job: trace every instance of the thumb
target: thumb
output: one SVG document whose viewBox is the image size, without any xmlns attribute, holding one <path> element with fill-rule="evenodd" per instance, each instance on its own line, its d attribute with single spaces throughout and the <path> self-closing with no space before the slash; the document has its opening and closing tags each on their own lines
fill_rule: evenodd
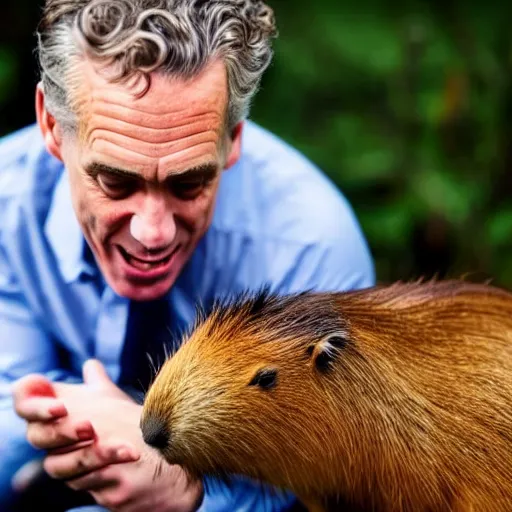
<svg viewBox="0 0 512 512">
<path fill-rule="evenodd" d="M 84 383 L 88 385 L 99 387 L 111 386 L 114 385 L 112 381 L 106 371 L 104 366 L 100 361 L 93 359 L 89 359 L 84 363 L 83 368 L 83 373 Z"/>
</svg>

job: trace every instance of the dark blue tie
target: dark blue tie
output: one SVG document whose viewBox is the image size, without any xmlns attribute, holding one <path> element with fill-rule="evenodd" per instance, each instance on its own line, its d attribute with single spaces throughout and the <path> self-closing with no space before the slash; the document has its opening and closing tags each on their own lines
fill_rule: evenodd
<svg viewBox="0 0 512 512">
<path fill-rule="evenodd" d="M 129 387 L 140 394 L 146 392 L 155 375 L 155 368 L 153 364 L 157 367 L 163 363 L 166 351 L 165 347 L 171 347 L 172 336 L 170 330 L 170 305 L 167 298 L 141 302 L 135 301 L 130 301 L 129 312 L 125 340 L 121 357 L 121 372 L 119 383 L 120 387 Z"/>
</svg>

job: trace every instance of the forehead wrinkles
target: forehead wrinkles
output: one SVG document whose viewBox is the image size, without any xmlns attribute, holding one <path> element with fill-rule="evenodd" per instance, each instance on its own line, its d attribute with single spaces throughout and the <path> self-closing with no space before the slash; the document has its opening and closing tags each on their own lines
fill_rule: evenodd
<svg viewBox="0 0 512 512">
<path fill-rule="evenodd" d="M 220 129 L 206 130 L 198 122 L 180 131 L 168 130 L 164 132 L 147 131 L 143 129 L 137 130 L 136 126 L 127 127 L 127 131 L 111 130 L 103 126 L 99 128 L 89 127 L 85 133 L 85 143 L 90 147 L 113 145 L 127 150 L 134 151 L 143 156 L 154 158 L 171 158 L 181 152 L 197 150 L 199 146 L 204 146 L 207 151 L 212 151 L 205 146 L 212 146 L 214 153 L 220 137 Z"/>
<path fill-rule="evenodd" d="M 107 138 L 117 136 L 127 139 L 128 145 L 134 142 L 147 145 L 149 151 L 154 144 L 172 145 L 177 142 L 198 135 L 209 138 L 214 142 L 222 135 L 224 123 L 223 116 L 220 107 L 208 108 L 208 104 L 199 108 L 190 107 L 177 112 L 156 114 L 131 107 L 110 102 L 93 100 L 88 109 L 88 116 L 81 116 L 84 121 L 82 128 L 82 134 L 85 140 L 91 141 L 98 136 L 107 137 Z"/>
<path fill-rule="evenodd" d="M 176 173 L 184 172 L 190 167 L 198 167 L 217 159 L 219 151 L 217 150 L 218 144 L 210 138 L 206 138 L 202 133 L 185 141 L 163 145 L 145 145 L 137 141 L 133 142 L 118 136 L 97 138 L 88 143 L 88 147 L 92 150 L 93 154 L 98 155 L 101 160 L 113 158 L 126 163 L 129 168 L 131 163 L 139 162 L 143 166 L 148 166 L 162 168 L 169 167 L 176 168 Z M 120 165 L 115 160 L 110 162 L 111 166 L 115 167 Z"/>
<path fill-rule="evenodd" d="M 162 111 L 157 114 L 115 103 L 101 101 L 92 103 L 90 107 L 90 115 L 98 119 L 101 124 L 106 126 L 110 124 L 126 132 L 134 130 L 149 134 L 154 134 L 155 137 L 164 137 L 181 130 L 188 130 L 191 125 L 202 123 L 202 126 L 211 129 L 216 129 L 222 124 L 223 116 L 222 109 L 205 106 L 198 108 L 191 107 L 168 113 Z"/>
<path fill-rule="evenodd" d="M 155 128 L 139 125 L 135 120 L 127 121 L 105 116 L 95 116 L 89 119 L 89 123 L 84 129 L 84 138 L 91 140 L 99 135 L 95 132 L 100 132 L 105 136 L 111 134 L 148 144 L 165 144 L 175 142 L 188 137 L 200 134 L 208 134 L 215 139 L 219 137 L 222 129 L 222 122 L 221 117 L 215 114 L 206 113 L 204 114 L 195 115 L 183 120 L 185 124 L 181 124 L 181 126 L 163 126 Z"/>
<path fill-rule="evenodd" d="M 90 122 L 92 118 L 110 118 L 116 121 L 118 127 L 134 131 L 144 128 L 148 142 L 155 143 L 163 140 L 167 137 L 179 137 L 180 130 L 195 130 L 187 126 L 202 122 L 203 129 L 225 133 L 229 107 L 226 71 L 222 67 L 222 74 L 216 73 L 209 76 L 204 72 L 191 81 L 182 81 L 171 76 L 157 75 L 152 77 L 152 86 L 144 96 L 137 98 L 129 86 L 109 82 L 99 73 L 95 73 L 96 64 L 80 58 L 69 74 L 72 85 L 72 105 L 79 118 L 79 130 L 81 137 L 86 138 L 93 127 Z M 176 131 L 176 135 L 168 132 Z"/>
<path fill-rule="evenodd" d="M 159 82 L 158 89 L 151 89 L 144 97 L 137 99 L 130 93 L 121 88 L 113 90 L 115 86 L 111 84 L 105 85 L 99 84 L 88 92 L 91 103 L 100 105 L 108 104 L 110 108 L 128 108 L 130 116 L 140 113 L 147 118 L 149 127 L 152 122 L 157 124 L 162 117 L 175 116 L 178 120 L 186 111 L 196 109 L 208 111 L 222 111 L 222 105 L 227 101 L 227 94 L 224 89 L 214 88 L 210 90 L 199 90 L 198 86 L 191 84 L 189 90 L 175 90 L 172 82 L 166 83 Z"/>
</svg>

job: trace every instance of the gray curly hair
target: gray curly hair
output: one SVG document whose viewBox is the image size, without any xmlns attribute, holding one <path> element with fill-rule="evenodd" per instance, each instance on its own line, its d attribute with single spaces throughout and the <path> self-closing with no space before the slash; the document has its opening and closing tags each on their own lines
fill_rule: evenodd
<svg viewBox="0 0 512 512">
<path fill-rule="evenodd" d="M 112 80 L 125 81 L 134 78 L 143 78 L 146 84 L 141 94 L 150 86 L 150 72 L 157 71 L 185 78 L 193 77 L 211 60 L 218 57 L 223 58 L 227 69 L 229 102 L 226 122 L 230 130 L 248 115 L 252 98 L 258 89 L 261 78 L 272 59 L 271 38 L 277 35 L 273 12 L 263 1 L 257 0 L 47 0 L 37 32 L 38 40 L 38 55 L 47 109 L 63 127 L 77 129 L 77 109 L 73 102 L 72 86 L 74 77 L 73 68 L 77 58 L 85 56 L 114 66 L 116 73 Z"/>
</svg>

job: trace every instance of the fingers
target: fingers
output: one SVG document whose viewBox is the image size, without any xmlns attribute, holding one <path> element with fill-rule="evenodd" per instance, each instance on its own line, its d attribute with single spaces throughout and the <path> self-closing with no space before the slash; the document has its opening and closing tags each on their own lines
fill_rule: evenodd
<svg viewBox="0 0 512 512">
<path fill-rule="evenodd" d="M 86 491 L 90 492 L 99 491 L 103 491 L 110 487 L 114 488 L 118 485 L 119 481 L 116 475 L 112 475 L 111 466 L 106 466 L 105 468 L 83 475 L 71 480 L 67 480 L 66 485 L 76 491 Z"/>
<path fill-rule="evenodd" d="M 95 385 L 99 387 L 103 385 L 111 385 L 113 384 L 110 378 L 101 362 L 97 360 L 93 359 L 89 359 L 84 363 L 82 371 L 83 373 L 84 383 L 91 385 Z"/>
<path fill-rule="evenodd" d="M 29 375 L 20 379 L 14 383 L 12 390 L 15 411 L 19 416 L 28 421 L 45 421 L 54 418 L 65 416 L 67 411 L 62 401 L 58 400 L 52 383 L 44 377 L 39 375 Z"/>
<path fill-rule="evenodd" d="M 88 491 L 95 500 L 98 505 L 113 511 L 122 510 L 128 512 L 140 512 L 141 508 L 147 509 L 147 497 L 144 504 L 140 499 L 140 495 L 135 494 L 134 490 L 136 483 L 126 479 L 122 474 L 120 466 L 111 465 L 104 468 L 75 479 L 66 482 L 68 486 L 77 491 Z M 154 491 L 150 491 L 149 494 L 154 494 Z M 148 501 L 152 502 L 151 497 Z"/>
<path fill-rule="evenodd" d="M 83 373 L 84 383 L 88 386 L 109 394 L 110 396 L 126 400 L 133 401 L 131 397 L 117 386 L 111 379 L 102 363 L 95 359 L 89 359 L 84 363 L 82 371 Z"/>
<path fill-rule="evenodd" d="M 54 478 L 69 480 L 73 480 L 69 484 L 78 490 L 90 490 L 87 486 L 92 480 L 100 478 L 101 473 L 95 477 L 87 475 L 92 472 L 97 473 L 101 469 L 109 465 L 122 463 L 138 461 L 139 455 L 135 449 L 126 443 L 120 442 L 103 443 L 95 442 L 80 449 L 67 453 L 47 456 L 44 463 L 44 467 L 47 473 Z"/>
<path fill-rule="evenodd" d="M 66 408 L 62 402 L 56 398 L 36 397 L 31 398 L 26 398 L 19 401 L 15 401 L 14 405 L 16 413 L 22 418 L 28 421 L 46 421 L 66 416 L 67 412 Z"/>
<path fill-rule="evenodd" d="M 13 385 L 12 391 L 16 399 L 20 399 L 31 396 L 38 396 L 55 397 L 56 395 L 51 382 L 44 376 L 37 374 L 31 374 L 18 379 Z"/>
<path fill-rule="evenodd" d="M 51 450 L 68 447 L 78 442 L 91 441 L 95 438 L 95 432 L 92 425 L 89 421 L 85 421 L 78 423 L 72 423 L 64 418 L 61 420 L 42 422 L 32 422 L 28 424 L 26 437 L 29 443 L 37 449 L 47 450 Z"/>
</svg>

